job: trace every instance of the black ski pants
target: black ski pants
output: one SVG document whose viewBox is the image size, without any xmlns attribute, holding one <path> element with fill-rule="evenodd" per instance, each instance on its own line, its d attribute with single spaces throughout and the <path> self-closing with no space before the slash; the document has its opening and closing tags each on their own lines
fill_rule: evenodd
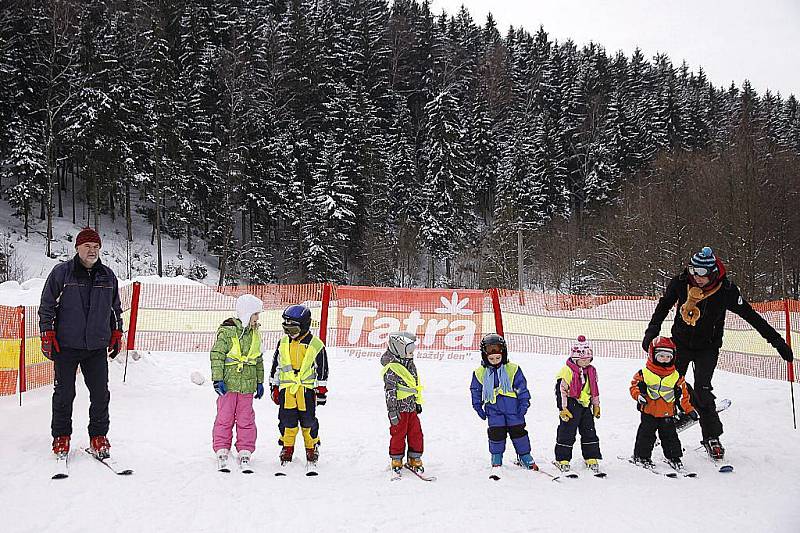
<svg viewBox="0 0 800 533">
<path fill-rule="evenodd" d="M 698 351 L 679 349 L 676 354 L 676 368 L 681 376 L 685 376 L 690 363 L 693 363 L 694 385 L 688 387 L 692 404 L 698 412 L 703 441 L 713 438 L 718 438 L 723 432 L 723 427 L 716 409 L 715 398 L 711 381 L 718 361 L 719 351 L 716 347 L 711 349 Z"/>
<path fill-rule="evenodd" d="M 596 432 L 594 418 L 590 407 L 585 407 L 573 398 L 568 398 L 568 409 L 574 417 L 567 422 L 561 420 L 557 432 L 557 439 L 555 447 L 555 456 L 557 461 L 570 461 L 572 457 L 573 446 L 576 439 L 576 433 L 580 431 L 582 455 L 584 459 L 602 459 L 599 443 L 599 439 Z"/>
<path fill-rule="evenodd" d="M 54 355 L 54 391 L 52 399 L 52 411 L 51 432 L 53 437 L 72 434 L 72 419 L 73 403 L 76 393 L 75 387 L 77 370 L 79 366 L 88 389 L 90 403 L 88 432 L 90 437 L 107 435 L 109 428 L 109 409 L 110 393 L 108 387 L 108 362 L 106 349 L 92 350 L 84 350 L 62 347 L 61 351 Z"/>
<path fill-rule="evenodd" d="M 668 459 L 676 459 L 682 457 L 682 448 L 675 425 L 675 421 L 674 417 L 667 417 L 659 418 L 645 413 L 641 413 L 641 421 L 637 432 L 634 451 L 635 456 L 641 458 L 651 458 L 656 438 L 656 430 L 660 439 L 664 455 Z"/>
</svg>

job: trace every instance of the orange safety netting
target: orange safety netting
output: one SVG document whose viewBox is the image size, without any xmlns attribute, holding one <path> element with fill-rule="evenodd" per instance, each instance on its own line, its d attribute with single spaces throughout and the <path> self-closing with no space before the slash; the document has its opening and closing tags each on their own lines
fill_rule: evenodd
<svg viewBox="0 0 800 533">
<path fill-rule="evenodd" d="M 591 341 L 595 354 L 599 356 L 635 358 L 644 358 L 641 342 L 657 301 L 650 298 L 623 296 L 582 296 L 535 293 L 530 291 L 501 291 L 500 301 L 506 338 L 512 351 L 562 355 L 567 356 L 572 342 L 582 333 Z M 770 345 L 743 319 L 730 312 L 726 316 L 725 330 L 718 368 L 752 376 L 787 380 L 787 365 Z M 752 304 L 754 308 L 780 333 L 785 336 L 787 328 L 787 312 L 796 347 L 800 328 L 800 308 L 795 301 L 788 301 L 788 308 L 783 301 Z M 662 323 L 661 334 L 669 336 L 675 313 L 674 308 Z"/>
<path fill-rule="evenodd" d="M 439 350 L 456 353 L 478 350 L 482 335 L 498 330 L 496 318 L 500 318 L 510 351 L 566 356 L 573 341 L 582 333 L 591 341 L 596 355 L 602 357 L 643 358 L 641 340 L 657 301 L 651 298 L 620 296 L 577 296 L 503 290 L 496 291 L 338 286 L 330 286 L 326 331 L 322 335 L 328 346 L 366 350 L 374 356 L 385 349 L 388 333 L 402 329 L 416 333 L 420 350 Z M 286 306 L 298 303 L 306 304 L 312 310 L 312 331 L 318 335 L 323 314 L 324 284 L 225 287 L 141 284 L 133 349 L 139 350 L 187 352 L 207 352 L 213 344 L 218 326 L 227 318 L 233 316 L 236 297 L 249 292 L 265 302 L 260 324 L 265 353 L 269 354 L 281 336 L 281 313 Z M 787 365 L 750 325 L 733 313 L 728 313 L 718 368 L 747 375 L 787 380 Z M 0 307 L 0 395 L 15 393 L 18 383 L 20 314 L 18 308 Z M 26 375 L 28 388 L 52 383 L 52 364 L 40 354 L 37 307 L 26 307 Z M 752 304 L 782 336 L 790 328 L 795 348 L 800 340 L 800 302 L 791 300 Z M 126 334 L 123 340 L 127 346 L 133 285 L 126 285 L 120 289 Z M 664 321 L 661 333 L 668 336 L 674 316 L 674 309 Z M 496 294 L 500 317 L 495 317 L 492 295 Z"/>
<path fill-rule="evenodd" d="M 258 286 L 218 287 L 191 285 L 144 284 L 141 288 L 134 346 L 136 350 L 191 352 L 209 351 L 215 340 L 217 328 L 225 319 L 234 316 L 235 298 L 246 293 L 254 294 L 264 302 L 264 311 L 260 319 L 262 338 L 265 353 L 269 353 L 268 345 L 276 345 L 282 333 L 281 320 L 282 310 L 290 304 L 303 303 L 312 310 L 312 329 L 318 332 L 323 284 L 303 285 L 262 285 Z"/>
</svg>

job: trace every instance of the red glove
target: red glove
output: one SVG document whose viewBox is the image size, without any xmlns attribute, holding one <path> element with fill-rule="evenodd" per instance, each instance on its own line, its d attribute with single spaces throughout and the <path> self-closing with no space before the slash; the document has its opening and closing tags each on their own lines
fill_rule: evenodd
<svg viewBox="0 0 800 533">
<path fill-rule="evenodd" d="M 56 354 L 60 352 L 60 348 L 56 338 L 56 334 L 54 330 L 46 330 L 41 333 L 41 349 L 44 356 L 51 361 L 53 360 L 53 351 L 54 349 Z"/>
<path fill-rule="evenodd" d="M 273 386 L 272 388 L 271 386 L 271 395 L 273 402 L 277 405 L 279 405 L 280 400 L 279 399 L 279 389 L 277 386 Z"/>
<path fill-rule="evenodd" d="M 121 349 L 121 343 L 123 331 L 119 330 L 113 330 L 110 338 L 108 347 L 109 351 L 108 357 L 113 359 L 117 356 Z"/>
<path fill-rule="evenodd" d="M 319 386 L 315 388 L 316 402 L 317 405 L 325 405 L 327 397 L 326 396 L 328 391 L 326 386 Z"/>
</svg>

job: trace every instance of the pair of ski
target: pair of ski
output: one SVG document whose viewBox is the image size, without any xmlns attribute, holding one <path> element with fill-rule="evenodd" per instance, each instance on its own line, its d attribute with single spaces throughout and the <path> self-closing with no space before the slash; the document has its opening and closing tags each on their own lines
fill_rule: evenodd
<svg viewBox="0 0 800 533">
<path fill-rule="evenodd" d="M 249 459 L 243 460 L 240 458 L 238 462 L 240 471 L 244 474 L 251 474 L 256 473 L 249 461 Z M 224 473 L 230 473 L 231 469 L 229 465 L 229 457 L 218 457 L 218 466 L 217 471 Z"/>
<path fill-rule="evenodd" d="M 316 462 L 306 461 L 306 467 L 305 476 L 310 477 L 315 477 L 319 475 Z M 288 466 L 290 461 L 285 462 L 281 462 L 281 469 L 275 472 L 274 475 L 276 477 L 286 477 L 288 474 Z"/>
<path fill-rule="evenodd" d="M 553 481 L 560 482 L 561 475 L 555 475 L 543 469 L 537 465 L 535 468 L 529 468 L 525 465 L 522 464 L 519 460 L 515 460 L 513 464 L 525 470 L 541 474 L 548 477 Z M 495 481 L 499 481 L 501 477 L 498 472 L 494 472 L 489 475 L 489 479 Z M 577 478 L 577 474 L 571 477 Z M 495 470 L 494 466 L 492 470 Z"/>
<path fill-rule="evenodd" d="M 428 476 L 423 473 L 416 470 L 405 464 L 402 469 L 398 470 L 392 470 L 392 474 L 391 481 L 396 481 L 402 479 L 405 471 L 408 471 L 412 473 L 417 477 L 423 481 L 430 482 L 436 481 L 436 476 Z"/>
<path fill-rule="evenodd" d="M 652 465 L 648 465 L 635 461 L 633 457 L 618 456 L 618 459 L 629 462 L 631 464 L 657 475 L 669 478 L 677 478 L 680 476 L 688 478 L 697 478 L 697 472 L 686 470 L 686 467 L 676 468 L 665 459 L 664 463 L 674 470 L 666 471 L 660 469 L 653 464 Z"/>
<path fill-rule="evenodd" d="M 103 457 L 99 456 L 89 448 L 85 448 L 85 452 L 105 466 L 115 474 L 120 475 L 129 475 L 133 474 L 133 470 L 128 468 L 122 467 L 113 457 Z M 56 455 L 57 465 L 51 479 L 64 479 L 69 477 L 69 453 L 65 452 Z"/>
<path fill-rule="evenodd" d="M 560 476 L 570 479 L 577 479 L 580 477 L 579 473 L 573 470 L 561 471 L 558 463 L 554 461 L 553 464 L 558 470 Z M 603 471 L 597 470 L 598 471 L 593 470 L 587 466 L 587 470 L 592 473 L 592 476 L 598 478 L 603 478 L 607 477 L 607 473 Z"/>
</svg>

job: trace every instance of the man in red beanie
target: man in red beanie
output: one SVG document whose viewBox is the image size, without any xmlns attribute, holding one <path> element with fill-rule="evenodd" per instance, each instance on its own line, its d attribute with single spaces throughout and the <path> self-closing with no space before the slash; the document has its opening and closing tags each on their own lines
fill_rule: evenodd
<svg viewBox="0 0 800 533">
<path fill-rule="evenodd" d="M 78 235 L 76 241 L 76 254 L 73 259 L 55 266 L 49 275 L 43 290 L 39 310 L 42 353 L 54 362 L 55 377 L 52 404 L 52 420 L 53 452 L 62 460 L 68 455 L 72 430 L 72 414 L 77 367 L 81 368 L 90 395 L 89 424 L 90 449 L 98 458 L 110 457 L 110 445 L 106 436 L 109 428 L 108 357 L 114 358 L 120 351 L 123 325 L 117 278 L 111 269 L 101 263 L 99 258 L 101 239 L 96 230 L 86 227 Z"/>
</svg>

